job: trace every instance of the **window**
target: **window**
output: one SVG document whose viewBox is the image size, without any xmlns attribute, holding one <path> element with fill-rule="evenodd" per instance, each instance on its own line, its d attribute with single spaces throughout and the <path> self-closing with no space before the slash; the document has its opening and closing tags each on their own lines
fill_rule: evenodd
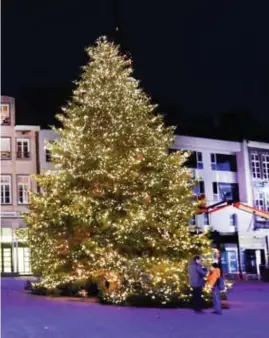
<svg viewBox="0 0 269 338">
<path fill-rule="evenodd" d="M 18 248 L 18 272 L 21 273 L 31 273 L 30 260 L 30 249 L 26 247 L 22 247 Z"/>
<path fill-rule="evenodd" d="M 264 196 L 265 211 L 269 212 L 269 193 L 265 193 Z"/>
<path fill-rule="evenodd" d="M 195 215 L 193 215 L 190 220 L 189 225 L 193 226 L 196 225 L 196 219 Z"/>
<path fill-rule="evenodd" d="M 217 154 L 211 154 L 211 168 L 212 170 L 225 171 L 236 172 L 237 170 L 236 156 L 235 155 Z"/>
<path fill-rule="evenodd" d="M 204 219 L 204 225 L 210 225 L 209 216 L 208 212 L 207 214 L 206 212 L 204 215 L 203 213 Z"/>
<path fill-rule="evenodd" d="M 194 151 L 187 160 L 185 165 L 189 168 L 199 169 L 203 169 L 203 161 L 202 154 L 203 153 Z"/>
<path fill-rule="evenodd" d="M 11 159 L 11 139 L 7 137 L 2 137 L 1 140 L 1 159 Z"/>
<path fill-rule="evenodd" d="M 234 273 L 238 272 L 238 262 L 237 251 L 232 249 L 228 249 L 221 252 L 221 257 L 222 267 L 223 273 Z"/>
<path fill-rule="evenodd" d="M 259 154 L 254 152 L 252 153 L 251 154 L 251 160 L 252 174 L 253 178 L 261 179 L 261 171 L 259 158 Z"/>
<path fill-rule="evenodd" d="M 230 226 L 234 226 L 234 228 L 237 224 L 237 215 L 235 214 L 231 214 L 229 218 L 229 220 Z"/>
<path fill-rule="evenodd" d="M 7 243 L 12 242 L 12 237 L 13 239 L 12 233 L 12 229 L 10 228 L 1 228 L 1 242 L 5 242 Z"/>
<path fill-rule="evenodd" d="M 269 179 L 269 153 L 264 153 L 261 155 L 262 159 L 262 166 L 263 178 L 267 180 Z"/>
<path fill-rule="evenodd" d="M 217 182 L 213 182 L 213 196 L 215 201 L 223 200 L 224 201 L 226 200 L 239 201 L 239 193 L 238 184 L 236 183 L 227 183 Z"/>
<path fill-rule="evenodd" d="M 256 208 L 262 210 L 269 212 L 269 193 L 265 193 L 257 191 L 255 191 L 254 194 L 255 201 L 254 202 Z"/>
<path fill-rule="evenodd" d="M 1 204 L 11 204 L 11 176 L 9 175 L 1 175 Z"/>
<path fill-rule="evenodd" d="M 217 165 L 216 154 L 212 153 L 211 156 L 211 169 L 213 170 L 217 170 L 216 167 L 217 169 Z"/>
<path fill-rule="evenodd" d="M 238 272 L 238 263 L 237 254 L 236 250 L 228 250 L 227 253 L 228 268 L 228 272 L 230 273 L 234 273 Z"/>
<path fill-rule="evenodd" d="M 17 158 L 30 158 L 30 140 L 26 138 L 20 138 L 16 140 L 17 144 Z"/>
<path fill-rule="evenodd" d="M 264 198 L 263 193 L 256 192 L 255 195 L 255 206 L 257 209 L 264 210 Z"/>
<path fill-rule="evenodd" d="M 20 175 L 22 176 L 17 176 L 17 192 L 18 204 L 27 204 L 29 203 L 29 199 L 30 181 L 30 177 L 25 175 Z"/>
<path fill-rule="evenodd" d="M 259 180 L 260 179 L 269 180 L 269 152 L 260 152 L 256 150 L 255 150 L 250 153 L 250 154 L 252 173 L 252 177 Z"/>
<path fill-rule="evenodd" d="M 199 195 L 203 194 L 205 193 L 204 182 L 205 181 L 199 181 L 198 185 L 194 187 L 194 194 Z"/>
<path fill-rule="evenodd" d="M 213 197 L 214 201 L 218 201 L 219 200 L 218 185 L 216 182 L 213 182 Z"/>
<path fill-rule="evenodd" d="M 46 145 L 45 147 L 45 152 L 46 162 L 52 162 L 51 156 L 51 152 L 47 147 Z M 52 140 L 50 140 L 45 143 L 49 144 L 52 144 L 56 141 Z M 172 149 L 168 151 L 170 152 L 169 153 L 175 150 Z"/>
<path fill-rule="evenodd" d="M 51 153 L 49 149 L 45 149 L 46 162 L 51 162 Z"/>
<path fill-rule="evenodd" d="M 0 108 L 1 110 L 0 109 L 1 121 L 1 125 L 10 125 L 10 113 L 9 104 L 1 104 Z"/>
<path fill-rule="evenodd" d="M 11 273 L 13 272 L 12 259 L 12 250 L 10 247 L 6 248 L 7 247 L 1 247 L 1 268 L 2 272 L 7 273 Z"/>
<path fill-rule="evenodd" d="M 196 154 L 197 164 L 197 169 L 203 169 L 203 161 L 202 154 L 201 152 L 197 152 Z"/>
</svg>

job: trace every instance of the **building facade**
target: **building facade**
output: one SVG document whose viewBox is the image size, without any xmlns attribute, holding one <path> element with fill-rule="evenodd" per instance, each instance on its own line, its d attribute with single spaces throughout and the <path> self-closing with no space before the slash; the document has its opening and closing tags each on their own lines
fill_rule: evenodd
<svg viewBox="0 0 269 338">
<path fill-rule="evenodd" d="M 207 207 L 213 206 L 223 201 L 234 201 L 241 202 L 243 206 L 254 207 L 245 209 L 249 212 L 236 208 L 232 203 L 224 208 L 216 208 L 216 212 L 200 214 L 192 218 L 191 224 L 196 225 L 201 229 L 210 226 L 215 234 L 214 241 L 221 254 L 221 260 L 223 272 L 229 274 L 242 274 L 260 276 L 260 265 L 268 264 L 269 213 L 267 219 L 255 216 L 255 210 L 257 209 L 269 212 L 268 204 L 269 170 L 269 144 L 248 141 L 236 142 L 181 136 L 177 136 L 172 150 L 191 150 L 192 154 L 187 164 L 189 168 L 193 169 L 194 176 L 200 180 L 199 184 L 195 189 L 196 194 L 204 194 Z"/>
<path fill-rule="evenodd" d="M 240 274 L 260 276 L 260 266 L 269 263 L 269 251 L 268 247 L 269 225 L 269 144 L 251 141 L 235 142 L 183 136 L 176 136 L 175 142 L 170 151 L 189 150 L 192 154 L 186 164 L 193 172 L 199 183 L 194 190 L 195 195 L 204 195 L 206 200 L 206 206 L 212 208 L 212 212 L 198 214 L 191 219 L 190 224 L 202 231 L 209 227 L 213 230 L 213 237 L 215 246 L 220 252 L 223 273 L 234 275 Z M 37 126 L 15 126 L 15 102 L 13 98 L 7 97 L 1 97 L 1 243 L 1 272 L 5 274 L 15 273 L 22 274 L 31 274 L 30 250 L 23 241 L 18 239 L 16 235 L 16 228 L 25 226 L 20 213 L 28 211 L 29 191 L 36 191 L 37 187 L 32 175 L 49 170 L 53 170 L 50 153 L 46 146 L 48 142 L 53 142 L 60 136 L 50 129 L 42 130 Z M 263 210 L 268 217 L 260 217 L 256 210 Z M 223 201 L 230 201 L 229 205 L 221 206 Z M 243 207 L 239 208 L 233 201 L 240 202 Z"/>
<path fill-rule="evenodd" d="M 29 249 L 23 241 L 18 239 L 16 235 L 16 228 L 25 226 L 20 214 L 28 211 L 29 195 L 29 191 L 36 191 L 36 184 L 31 175 L 38 173 L 38 135 L 40 128 L 36 126 L 16 126 L 15 121 L 15 99 L 3 96 L 1 99 L 1 256 L 1 273 L 6 274 L 31 274 L 30 257 L 30 253 Z"/>
</svg>

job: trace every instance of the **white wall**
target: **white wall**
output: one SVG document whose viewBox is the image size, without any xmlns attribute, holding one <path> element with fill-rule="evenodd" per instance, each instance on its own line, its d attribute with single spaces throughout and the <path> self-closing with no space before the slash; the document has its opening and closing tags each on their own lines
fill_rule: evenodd
<svg viewBox="0 0 269 338">
<path fill-rule="evenodd" d="M 264 153 L 269 153 L 269 143 L 260 142 L 252 141 L 245 141 L 243 142 L 244 146 L 244 152 L 245 156 L 247 159 L 248 167 L 246 173 L 246 182 L 247 182 L 246 186 L 248 187 L 248 192 L 247 190 L 249 203 L 251 205 L 255 205 L 255 201 L 254 203 L 255 197 L 255 191 L 258 193 L 262 194 L 264 196 L 268 195 L 269 191 L 269 179 L 264 178 L 264 177 L 260 179 L 252 177 L 251 165 L 250 156 L 250 151 L 254 151 L 252 150 L 255 149 L 259 152 Z M 265 229 L 260 229 L 255 232 L 261 234 L 259 235 L 268 236 L 269 234 L 269 228 Z M 258 182 L 262 182 L 267 184 L 267 186 L 259 188 L 257 188 L 256 183 L 260 183 Z M 262 163 L 260 163 L 261 168 L 262 170 Z M 269 223 L 269 221 L 268 220 L 267 223 L 267 227 Z M 268 202 L 268 196 L 266 199 L 267 199 Z M 268 259 L 269 261 L 269 256 Z"/>
<path fill-rule="evenodd" d="M 249 154 L 246 141 L 242 141 L 242 148 L 241 152 L 237 152 L 238 179 L 240 198 L 241 202 L 245 203 L 251 206 L 253 206 L 252 186 L 251 173 L 250 167 Z"/>
<path fill-rule="evenodd" d="M 213 195 L 213 182 L 238 183 L 241 202 L 251 205 L 252 201 L 251 192 L 251 183 L 246 181 L 250 179 L 249 164 L 247 156 L 243 150 L 243 144 L 239 142 L 226 141 L 213 139 L 199 138 L 184 136 L 176 136 L 175 144 L 172 148 L 176 149 L 191 150 L 201 152 L 203 157 L 203 165 L 204 169 L 195 169 L 196 176 L 201 178 L 204 182 L 205 186 L 205 191 L 207 202 L 207 206 L 211 205 L 215 203 Z M 232 206 L 231 206 L 210 215 L 210 226 L 212 226 L 214 230 L 225 233 L 233 232 L 236 230 L 234 226 L 230 225 L 230 216 L 236 214 L 237 224 L 239 232 L 251 231 L 253 228 L 253 216 Z M 211 153 L 226 154 L 236 155 L 237 159 L 238 172 L 215 171 L 211 169 Z M 196 219 L 198 225 L 202 226 L 204 223 L 204 219 L 203 215 L 198 215 Z"/>
</svg>

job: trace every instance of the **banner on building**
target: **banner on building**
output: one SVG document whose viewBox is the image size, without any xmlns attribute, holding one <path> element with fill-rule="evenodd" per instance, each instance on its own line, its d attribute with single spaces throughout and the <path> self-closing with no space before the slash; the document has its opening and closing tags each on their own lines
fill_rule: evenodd
<svg viewBox="0 0 269 338">
<path fill-rule="evenodd" d="M 265 236 L 262 236 L 254 234 L 245 234 L 239 236 L 239 240 L 240 248 L 243 249 L 250 249 L 254 250 L 263 249 L 266 247 L 266 240 Z"/>
</svg>

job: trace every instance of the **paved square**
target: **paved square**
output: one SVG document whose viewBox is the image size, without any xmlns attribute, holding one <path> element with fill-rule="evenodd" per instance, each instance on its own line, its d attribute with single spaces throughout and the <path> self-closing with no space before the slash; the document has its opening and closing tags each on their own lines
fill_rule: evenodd
<svg viewBox="0 0 269 338">
<path fill-rule="evenodd" d="M 211 315 L 210 310 L 203 315 L 196 315 L 191 310 L 175 309 L 153 309 L 110 306 L 72 301 L 60 301 L 29 295 L 23 292 L 24 281 L 19 279 L 2 278 L 2 338 L 116 338 L 228 338 L 264 338 L 269 336 L 269 283 L 256 282 L 238 283 L 229 295 L 231 309 L 225 310 L 222 316 Z"/>
</svg>

